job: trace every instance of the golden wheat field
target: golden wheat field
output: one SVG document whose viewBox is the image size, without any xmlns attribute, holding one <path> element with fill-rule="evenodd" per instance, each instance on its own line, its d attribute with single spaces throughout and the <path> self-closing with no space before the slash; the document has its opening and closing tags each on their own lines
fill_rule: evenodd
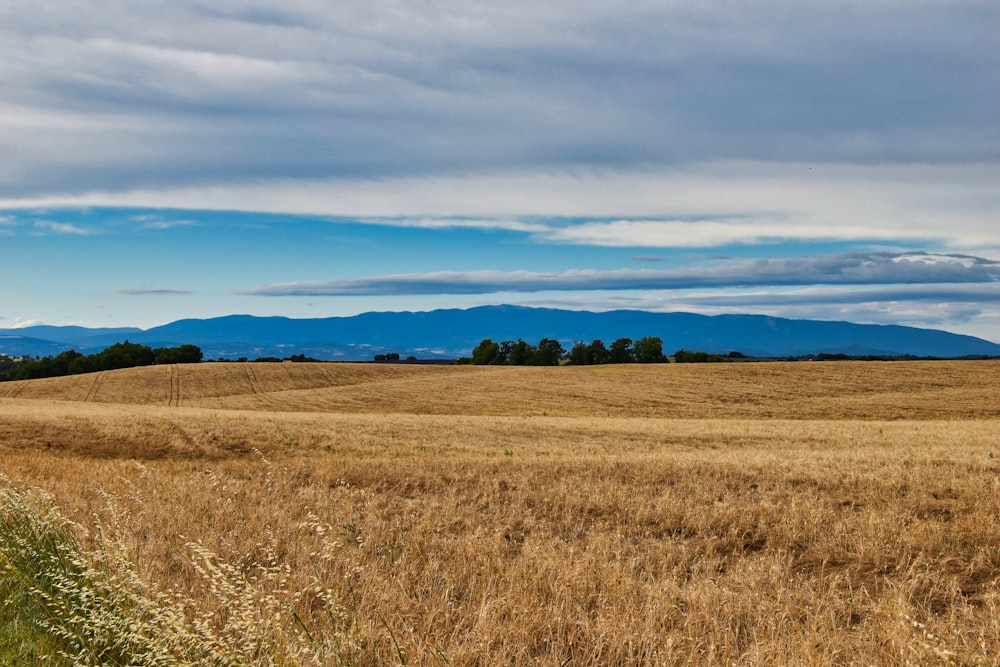
<svg viewBox="0 0 1000 667">
<path fill-rule="evenodd" d="M 73 521 L 84 545 L 111 545 L 144 585 L 175 600 L 190 623 L 252 665 L 1000 665 L 1000 362 L 955 362 L 824 362 L 534 368 L 302 363 L 216 363 L 164 366 L 0 384 L 0 485 L 26 490 Z"/>
</svg>

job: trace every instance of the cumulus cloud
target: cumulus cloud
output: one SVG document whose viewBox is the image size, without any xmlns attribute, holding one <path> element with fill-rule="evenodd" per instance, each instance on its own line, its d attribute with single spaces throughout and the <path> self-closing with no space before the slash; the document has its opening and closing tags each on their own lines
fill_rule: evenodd
<svg viewBox="0 0 1000 667">
<path fill-rule="evenodd" d="M 1000 279 L 1000 262 L 970 256 L 920 253 L 901 254 L 879 253 L 849 253 L 844 255 L 779 259 L 762 259 L 721 264 L 716 266 L 662 271 L 625 269 L 608 271 L 574 270 L 560 272 L 498 271 L 442 272 L 393 275 L 323 282 L 299 282 L 274 284 L 245 290 L 243 294 L 263 296 L 344 296 L 458 294 L 484 294 L 502 292 L 576 291 L 585 290 L 654 290 L 738 286 L 779 286 L 829 284 L 847 285 L 992 282 Z"/>
</svg>

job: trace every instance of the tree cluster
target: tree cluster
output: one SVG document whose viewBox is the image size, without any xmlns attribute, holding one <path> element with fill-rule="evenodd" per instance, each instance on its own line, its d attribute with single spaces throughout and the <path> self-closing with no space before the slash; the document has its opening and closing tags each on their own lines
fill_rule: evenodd
<svg viewBox="0 0 1000 667">
<path fill-rule="evenodd" d="M 589 343 L 577 342 L 568 353 L 557 340 L 542 338 L 537 345 L 532 345 L 521 339 L 496 342 L 488 338 L 483 340 L 473 349 L 471 357 L 463 358 L 460 362 L 478 365 L 529 365 L 548 366 L 557 365 L 564 361 L 573 365 L 617 364 L 626 363 L 661 363 L 669 361 L 663 353 L 662 339 L 654 336 L 640 338 L 635 341 L 629 338 L 618 338 L 607 347 L 602 340 L 596 339 Z"/>
<path fill-rule="evenodd" d="M 565 350 L 558 341 L 543 337 L 536 346 L 523 340 L 495 342 L 487 337 L 473 349 L 471 358 L 459 359 L 460 363 L 468 363 L 476 365 L 486 365 L 549 366 L 558 365 L 565 354 Z"/>
<path fill-rule="evenodd" d="M 53 377 L 158 364 L 197 363 L 202 360 L 202 350 L 194 345 L 182 345 L 175 347 L 152 348 L 145 345 L 130 343 L 126 341 L 115 344 L 96 354 L 86 355 L 71 349 L 58 354 L 37 359 L 24 361 L 15 367 L 0 373 L 0 380 L 20 380 Z"/>
<path fill-rule="evenodd" d="M 673 356 L 676 363 L 712 363 L 725 362 L 737 358 L 746 358 L 739 353 L 731 353 L 728 357 L 723 355 L 711 354 L 701 351 L 691 351 L 680 349 L 675 352 Z"/>
<path fill-rule="evenodd" d="M 14 358 L 16 357 L 11 357 L 5 354 L 0 354 L 0 374 L 6 373 L 14 370 L 28 361 L 28 359 L 22 357 Z"/>
<path fill-rule="evenodd" d="M 609 348 L 599 339 L 595 339 L 591 343 L 577 342 L 570 351 L 568 357 L 569 363 L 575 365 L 588 365 L 634 363 L 663 363 L 669 361 L 663 353 L 663 347 L 662 338 L 655 336 L 647 336 L 634 341 L 629 338 L 620 338 L 612 342 Z"/>
</svg>

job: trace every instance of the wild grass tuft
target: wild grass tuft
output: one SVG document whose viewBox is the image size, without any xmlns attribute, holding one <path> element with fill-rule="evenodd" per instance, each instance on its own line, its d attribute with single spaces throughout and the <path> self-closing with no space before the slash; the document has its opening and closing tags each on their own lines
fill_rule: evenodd
<svg viewBox="0 0 1000 667">
<path fill-rule="evenodd" d="M 0 606 L 0 657 L 3 665 L 144 666 L 242 667 L 335 665 L 343 667 L 357 664 L 364 642 L 340 591 L 320 585 L 317 579 L 308 591 L 291 591 L 289 564 L 280 563 L 273 534 L 266 536 L 253 563 L 228 563 L 198 542 L 187 543 L 190 564 L 213 604 L 206 607 L 180 591 L 158 591 L 141 581 L 127 555 L 128 547 L 116 524 L 124 518 L 111 497 L 105 514 L 113 519 L 109 529 L 99 523 L 90 533 L 62 516 L 39 490 L 0 489 Z M 304 594 L 310 597 L 315 612 L 306 622 L 296 610 Z M 401 665 L 406 661 L 397 644 Z M 318 525 L 303 525 L 314 531 Z"/>
<path fill-rule="evenodd" d="M 161 597 L 150 593 L 134 576 L 130 568 L 111 551 L 85 552 L 74 533 L 73 526 L 53 509 L 39 509 L 37 500 L 17 490 L 4 489 L 0 498 L 0 581 L 7 613 L 38 635 L 44 632 L 45 640 L 36 641 L 37 659 L 80 665 L 132 665 L 165 666 L 178 664 L 229 665 L 235 662 L 204 648 L 185 627 L 183 615 Z"/>
</svg>

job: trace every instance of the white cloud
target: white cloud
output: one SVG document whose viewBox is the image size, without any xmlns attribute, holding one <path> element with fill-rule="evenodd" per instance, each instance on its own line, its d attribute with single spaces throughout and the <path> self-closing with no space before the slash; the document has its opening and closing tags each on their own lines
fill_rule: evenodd
<svg viewBox="0 0 1000 667">
<path fill-rule="evenodd" d="M 447 217 L 403 217 L 362 218 L 356 221 L 373 225 L 409 228 L 437 229 L 439 230 L 456 229 L 501 230 L 544 234 L 548 233 L 550 228 L 544 224 L 537 222 L 529 222 L 512 219 L 504 219 Z"/>
<path fill-rule="evenodd" d="M 41 320 L 31 319 L 24 319 L 20 317 L 16 317 L 14 323 L 11 324 L 9 328 L 15 329 L 19 329 L 34 326 L 41 325 L 45 323 Z"/>
<path fill-rule="evenodd" d="M 183 219 L 149 219 L 141 221 L 141 228 L 146 229 L 164 230 L 179 227 L 197 226 L 200 224 L 197 220 Z"/>
<path fill-rule="evenodd" d="M 264 181 L 246 185 L 95 193 L 40 199 L 0 199 L 0 209 L 52 206 L 112 206 L 251 211 L 319 215 L 401 226 L 499 228 L 530 232 L 554 242 L 645 247 L 708 247 L 720 243 L 754 244 L 769 239 L 816 241 L 825 240 L 911 241 L 1000 256 L 995 220 L 1000 219 L 1000 164 L 859 166 L 726 162 L 663 170 L 589 170 L 478 174 L 456 177 L 302 181 Z"/>
<path fill-rule="evenodd" d="M 992 283 L 1000 280 L 1000 262 L 964 256 L 935 255 L 933 262 L 923 261 L 924 256 L 917 254 L 918 261 L 885 253 L 851 253 L 843 255 L 742 261 L 696 268 L 666 270 L 632 269 L 605 271 L 576 269 L 562 272 L 500 271 L 439 272 L 382 276 L 321 282 L 302 282 L 282 283 L 244 290 L 243 294 L 261 296 L 318 296 L 480 294 L 504 292 L 577 291 L 584 290 L 671 290 L 705 287 L 751 286 L 779 286 L 825 284 L 850 285 L 946 283 Z"/>
<path fill-rule="evenodd" d="M 510 2 L 497 5 L 446 0 L 417 4 L 380 0 L 364 3 L 264 2 L 162 3 L 83 0 L 73 4 L 50 4 L 43 13 L 30 3 L 8 3 L 0 29 L 0 80 L 5 84 L 0 129 L 5 158 L 0 168 L 0 197 L 57 196 L 92 191 L 110 182 L 123 191 L 225 186 L 262 180 L 361 176 L 387 178 L 479 172 L 533 172 L 584 167 L 633 170 L 644 165 L 674 166 L 734 160 L 792 163 L 982 163 L 1000 159 L 996 107 L 996 9 L 975 0 L 887 3 L 769 1 L 748 6 L 724 2 Z"/>
<path fill-rule="evenodd" d="M 539 236 L 553 242 L 586 245 L 628 247 L 710 247 L 737 244 L 755 244 L 791 241 L 890 240 L 894 235 L 886 230 L 861 226 L 843 225 L 836 227 L 819 224 L 797 224 L 793 221 L 759 219 L 749 216 L 743 219 L 682 221 L 672 220 L 618 220 L 606 222 L 590 222 L 547 230 Z M 905 238 L 914 238 L 910 233 L 903 234 L 898 231 L 894 233 Z M 937 233 L 929 238 L 939 242 L 941 236 Z"/>
<path fill-rule="evenodd" d="M 69 223 L 42 220 L 34 222 L 34 228 L 55 234 L 66 235 L 77 235 L 82 236 L 94 234 L 94 231 Z"/>
</svg>

